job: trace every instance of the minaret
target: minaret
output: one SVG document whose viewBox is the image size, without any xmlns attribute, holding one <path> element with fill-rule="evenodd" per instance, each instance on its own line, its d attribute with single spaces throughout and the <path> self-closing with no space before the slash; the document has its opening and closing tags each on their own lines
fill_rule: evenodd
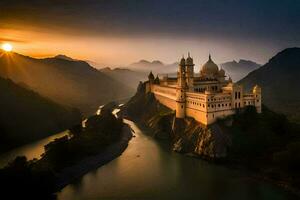
<svg viewBox="0 0 300 200">
<path fill-rule="evenodd" d="M 151 71 L 148 76 L 148 79 L 151 85 L 152 84 L 154 83 L 154 79 L 155 79 L 153 74 L 152 71 Z"/>
<path fill-rule="evenodd" d="M 188 51 L 188 56 L 185 63 L 186 63 L 186 78 L 187 84 L 189 91 L 193 91 L 194 79 L 193 81 L 194 77 L 194 67 L 193 58 L 190 57 L 190 53 Z"/>
<path fill-rule="evenodd" d="M 154 82 L 155 78 L 154 80 L 154 76 L 152 72 L 153 71 L 151 71 L 148 76 L 149 84 L 147 84 L 146 88 L 146 92 L 151 92 Z"/>
<path fill-rule="evenodd" d="M 261 104 L 262 106 L 261 97 L 261 88 L 257 85 L 253 88 L 253 92 L 252 90 L 254 96 L 255 102 L 254 104 L 256 108 L 257 112 L 257 113 L 261 113 L 262 112 L 261 109 L 262 109 L 261 106 L 262 108 Z"/>
<path fill-rule="evenodd" d="M 185 67 L 185 60 L 183 56 L 182 58 L 179 65 L 178 75 L 177 80 L 176 97 L 176 118 L 184 118 L 185 116 L 185 98 L 186 84 Z"/>
</svg>

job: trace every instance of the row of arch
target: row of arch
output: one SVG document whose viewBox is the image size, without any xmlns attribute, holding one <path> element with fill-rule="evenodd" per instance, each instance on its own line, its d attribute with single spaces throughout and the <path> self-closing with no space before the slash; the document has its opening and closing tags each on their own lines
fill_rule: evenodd
<svg viewBox="0 0 300 200">
<path fill-rule="evenodd" d="M 235 92 L 235 99 L 240 99 L 241 97 L 241 92 Z"/>
</svg>

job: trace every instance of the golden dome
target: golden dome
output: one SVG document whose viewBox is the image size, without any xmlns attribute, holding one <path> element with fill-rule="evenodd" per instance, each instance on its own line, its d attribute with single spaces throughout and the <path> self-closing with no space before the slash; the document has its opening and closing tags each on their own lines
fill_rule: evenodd
<svg viewBox="0 0 300 200">
<path fill-rule="evenodd" d="M 223 76 L 224 78 L 225 74 L 225 70 L 221 69 L 219 71 L 219 76 Z"/>
<path fill-rule="evenodd" d="M 219 69 L 217 65 L 212 61 L 211 56 L 210 54 L 209 56 L 209 60 L 203 65 L 201 71 L 199 72 L 203 75 L 218 75 Z"/>
</svg>

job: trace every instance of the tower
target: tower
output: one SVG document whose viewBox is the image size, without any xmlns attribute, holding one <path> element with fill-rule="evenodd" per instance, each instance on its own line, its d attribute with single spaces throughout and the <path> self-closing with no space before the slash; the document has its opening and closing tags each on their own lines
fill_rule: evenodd
<svg viewBox="0 0 300 200">
<path fill-rule="evenodd" d="M 183 56 L 182 58 L 179 65 L 178 74 L 177 84 L 176 93 L 176 117 L 179 118 L 184 118 L 185 116 L 185 97 L 186 85 L 185 64 L 185 60 Z"/>
<path fill-rule="evenodd" d="M 255 108 L 256 106 L 257 113 L 261 113 L 262 112 L 261 109 L 261 89 L 258 85 L 254 85 L 256 86 L 254 87 L 252 92 L 253 92 L 255 103 L 254 101 Z"/>
<path fill-rule="evenodd" d="M 148 77 L 150 84 L 153 84 L 154 83 L 154 79 L 155 79 L 153 74 L 152 71 L 151 71 L 148 76 Z"/>
<path fill-rule="evenodd" d="M 194 67 L 193 58 L 190 57 L 190 53 L 188 53 L 188 56 L 185 63 L 186 67 L 186 78 L 187 84 L 189 91 L 193 91 L 194 79 Z"/>
<path fill-rule="evenodd" d="M 154 85 L 154 79 L 155 81 L 153 73 L 151 72 L 153 71 L 151 71 L 148 76 L 148 80 L 149 80 L 148 84 L 146 84 L 146 92 L 151 92 L 152 88 L 151 90 L 153 83 Z"/>
</svg>

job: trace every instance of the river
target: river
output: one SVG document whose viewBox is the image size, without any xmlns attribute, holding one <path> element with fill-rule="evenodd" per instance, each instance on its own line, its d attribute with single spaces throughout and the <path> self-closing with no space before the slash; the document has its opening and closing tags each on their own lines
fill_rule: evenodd
<svg viewBox="0 0 300 200">
<path fill-rule="evenodd" d="M 149 136 L 133 122 L 125 119 L 124 122 L 130 125 L 133 130 L 135 135 L 130 142 L 128 147 L 121 156 L 101 167 L 86 174 L 80 179 L 64 188 L 58 194 L 58 200 L 75 200 L 108 199 L 213 199 L 220 199 L 224 200 L 235 199 L 270 199 L 274 200 L 289 199 L 293 198 L 290 194 L 277 187 L 264 182 L 251 179 L 247 173 L 238 170 L 230 169 L 224 166 L 212 164 L 208 162 L 176 153 L 170 150 L 167 144 L 155 140 Z M 39 156 L 43 151 L 43 145 L 59 136 L 67 134 L 64 132 L 17 149 L 11 152 L 9 157 L 23 154 L 31 158 Z M 0 164 L 9 158 L 0 156 Z"/>
<path fill-rule="evenodd" d="M 44 146 L 55 139 L 56 138 L 58 138 L 68 134 L 69 131 L 67 130 L 51 136 L 44 138 L 39 140 L 22 146 L 9 151 L 0 155 L 0 168 L 4 167 L 7 163 L 13 160 L 17 156 L 26 156 L 28 160 L 34 159 L 35 158 L 39 159 L 44 152 Z"/>
</svg>

